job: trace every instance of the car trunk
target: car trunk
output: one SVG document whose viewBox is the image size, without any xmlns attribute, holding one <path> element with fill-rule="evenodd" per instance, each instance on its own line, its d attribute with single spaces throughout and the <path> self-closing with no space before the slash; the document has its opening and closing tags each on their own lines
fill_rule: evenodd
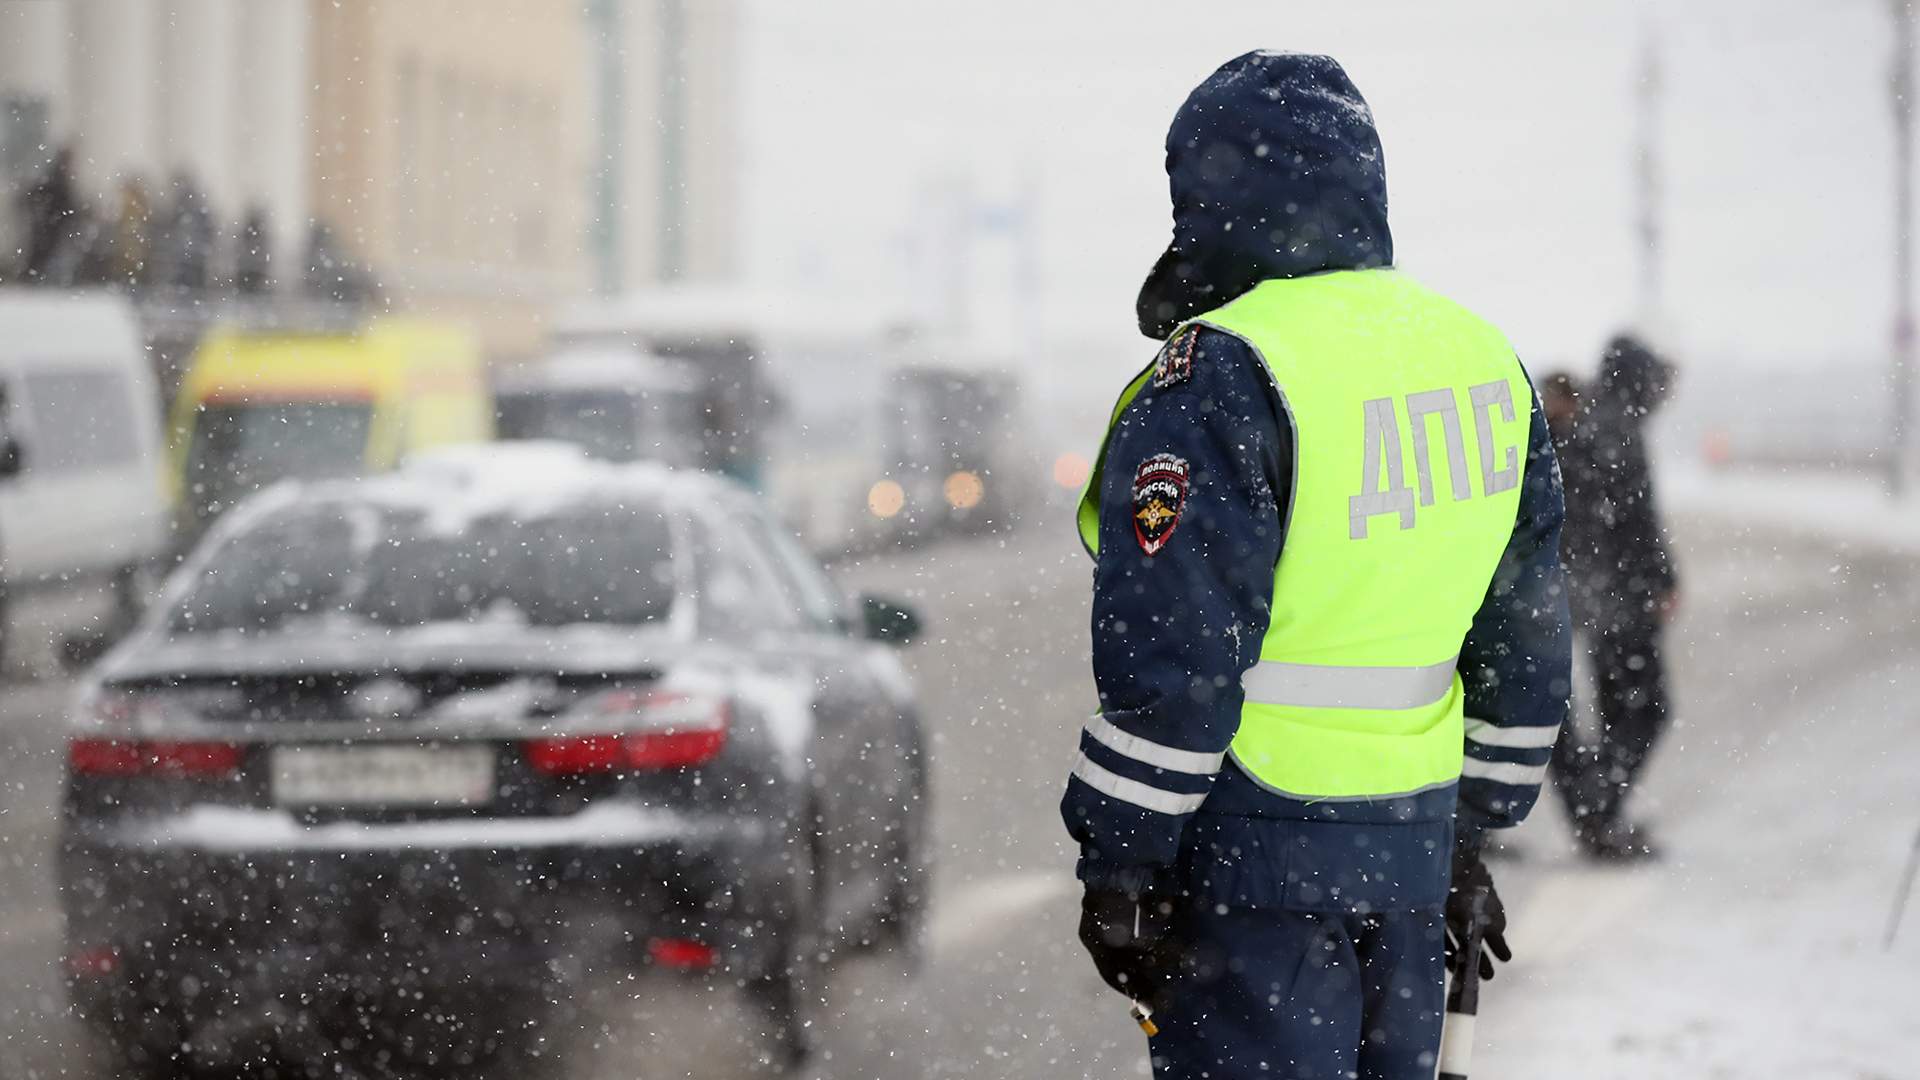
<svg viewBox="0 0 1920 1080">
<path fill-rule="evenodd" d="M 176 814 L 198 806 L 274 808 L 302 823 L 575 815 L 596 799 L 623 795 L 655 805 L 680 806 L 697 799 L 698 773 L 720 761 L 731 720 L 725 699 L 660 691 L 656 669 L 585 676 L 448 668 L 422 671 L 282 672 L 127 679 L 109 684 L 94 698 L 98 723 L 70 742 L 71 811 L 77 815 L 112 818 Z"/>
</svg>

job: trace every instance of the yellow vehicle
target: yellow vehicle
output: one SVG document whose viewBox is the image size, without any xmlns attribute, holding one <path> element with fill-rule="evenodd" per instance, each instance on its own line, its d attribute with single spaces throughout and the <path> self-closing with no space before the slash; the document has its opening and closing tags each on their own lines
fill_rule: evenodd
<svg viewBox="0 0 1920 1080">
<path fill-rule="evenodd" d="M 493 411 L 486 373 L 477 346 L 466 332 L 445 324 L 411 320 L 379 320 L 360 332 L 311 333 L 218 329 L 208 334 L 193 354 L 172 410 L 170 473 L 177 516 L 187 539 L 244 495 L 280 479 L 354 476 L 391 469 L 410 451 L 438 445 L 489 440 L 493 433 Z"/>
</svg>

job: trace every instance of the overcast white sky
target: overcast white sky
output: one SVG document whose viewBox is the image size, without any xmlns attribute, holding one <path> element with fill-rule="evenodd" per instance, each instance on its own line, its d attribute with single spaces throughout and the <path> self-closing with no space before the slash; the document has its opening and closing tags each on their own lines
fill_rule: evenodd
<svg viewBox="0 0 1920 1080">
<path fill-rule="evenodd" d="M 937 272 L 907 256 L 906 238 L 931 234 L 915 224 L 940 204 L 925 193 L 958 177 L 986 198 L 1008 195 L 1029 178 L 1039 194 L 1039 296 L 1049 334 L 1126 342 L 1136 285 L 1169 233 L 1161 147 L 1167 122 L 1189 88 L 1221 61 L 1255 46 L 1328 52 L 1340 58 L 1374 106 L 1385 144 L 1399 263 L 1500 323 L 1535 367 L 1588 357 L 1633 299 L 1630 164 L 1632 89 L 1642 6 L 1627 1 L 1471 0 L 1352 3 L 979 0 L 959 5 L 886 0 L 749 0 L 747 56 L 747 265 L 759 283 L 899 305 L 942 288 Z M 1887 334 L 1892 149 L 1887 91 L 1888 5 L 1881 0 L 1693 0 L 1658 12 L 1666 62 L 1667 292 L 1674 338 L 1698 360 L 1876 360 Z M 977 247 L 975 319 L 991 330 L 1013 326 L 1007 244 L 988 239 Z"/>
</svg>

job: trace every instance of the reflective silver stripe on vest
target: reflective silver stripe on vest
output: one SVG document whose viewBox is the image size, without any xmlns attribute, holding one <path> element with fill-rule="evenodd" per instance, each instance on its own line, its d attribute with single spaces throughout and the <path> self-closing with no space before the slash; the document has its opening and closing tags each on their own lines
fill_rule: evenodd
<svg viewBox="0 0 1920 1080">
<path fill-rule="evenodd" d="M 1487 720 L 1468 717 L 1464 721 L 1466 739 L 1481 746 L 1517 749 L 1544 749 L 1554 746 L 1560 730 L 1560 725 L 1501 727 Z"/>
<path fill-rule="evenodd" d="M 1197 810 L 1207 797 L 1204 793 L 1189 795 L 1166 791 L 1119 775 L 1093 762 L 1081 753 L 1076 761 L 1071 773 L 1096 790 L 1116 799 L 1150 810 L 1169 815 L 1185 814 Z"/>
<path fill-rule="evenodd" d="M 1450 693 L 1458 657 L 1424 667 L 1346 666 L 1308 665 L 1261 660 L 1242 677 L 1242 686 L 1248 703 L 1315 708 L 1357 708 L 1387 710 L 1420 708 L 1442 701 Z"/>
<path fill-rule="evenodd" d="M 1548 765 L 1529 765 L 1507 762 L 1486 762 L 1469 757 L 1463 761 L 1462 778 L 1478 779 L 1516 786 L 1538 786 L 1546 775 Z"/>
<path fill-rule="evenodd" d="M 1218 772 L 1226 754 L 1188 751 L 1166 746 L 1125 732 L 1099 714 L 1095 714 L 1087 722 L 1085 730 L 1091 738 L 1117 753 L 1134 760 L 1161 769 L 1196 775 L 1210 776 Z"/>
</svg>

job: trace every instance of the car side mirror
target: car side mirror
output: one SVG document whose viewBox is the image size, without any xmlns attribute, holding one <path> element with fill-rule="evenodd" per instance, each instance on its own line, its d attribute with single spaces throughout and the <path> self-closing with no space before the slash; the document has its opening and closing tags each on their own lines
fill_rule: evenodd
<svg viewBox="0 0 1920 1080">
<path fill-rule="evenodd" d="M 922 630 L 921 620 L 914 610 L 902 604 L 880 597 L 864 595 L 859 599 L 862 611 L 864 638 L 902 648 L 919 636 Z"/>
<path fill-rule="evenodd" d="M 0 478 L 11 478 L 16 476 L 23 470 L 25 463 L 25 453 L 22 445 L 16 437 L 0 438 Z"/>
</svg>

